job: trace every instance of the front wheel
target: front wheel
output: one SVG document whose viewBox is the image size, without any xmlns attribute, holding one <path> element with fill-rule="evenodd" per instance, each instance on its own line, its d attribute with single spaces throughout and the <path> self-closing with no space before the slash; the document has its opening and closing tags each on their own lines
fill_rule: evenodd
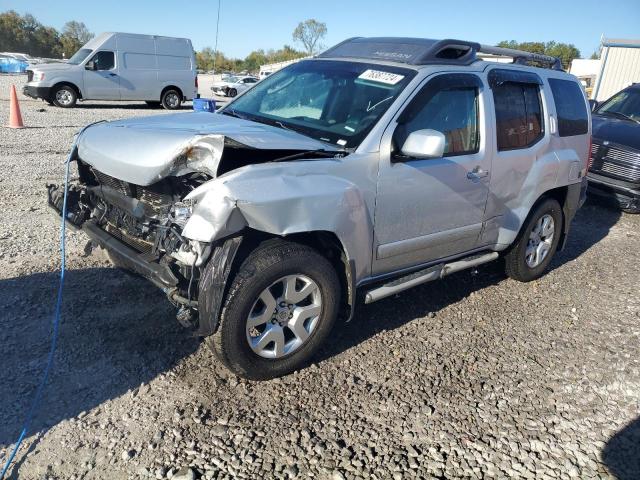
<svg viewBox="0 0 640 480">
<path fill-rule="evenodd" d="M 227 94 L 229 97 L 234 98 L 236 95 L 237 97 L 237 90 L 233 88 L 232 88 L 228 90 Z"/>
<path fill-rule="evenodd" d="M 264 380 L 281 376 L 303 367 L 307 364 L 330 333 L 337 316 L 340 299 L 340 284 L 334 269 L 327 259 L 309 247 L 289 242 L 277 241 L 258 248 L 243 262 L 234 278 L 223 306 L 219 328 L 215 334 L 207 338 L 207 342 L 219 359 L 234 373 L 247 379 Z"/>
<path fill-rule="evenodd" d="M 62 108 L 70 108 L 75 106 L 77 101 L 78 96 L 76 90 L 72 87 L 68 85 L 61 85 L 56 87 L 52 94 L 50 101 L 55 105 Z"/>
<path fill-rule="evenodd" d="M 554 199 L 549 198 L 544 200 L 533 210 L 516 241 L 505 256 L 505 268 L 508 276 L 518 281 L 527 282 L 540 278 L 551 261 L 556 251 L 562 230 L 562 214 L 560 204 Z"/>
</svg>

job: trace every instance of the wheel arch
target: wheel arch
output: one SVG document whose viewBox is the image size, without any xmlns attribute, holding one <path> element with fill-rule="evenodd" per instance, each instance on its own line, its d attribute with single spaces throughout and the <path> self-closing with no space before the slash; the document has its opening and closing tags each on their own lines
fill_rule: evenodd
<svg viewBox="0 0 640 480">
<path fill-rule="evenodd" d="M 181 88 L 175 85 L 171 84 L 170 85 L 166 85 L 161 91 L 160 96 L 160 101 L 162 101 L 162 98 L 167 91 L 172 89 L 177 90 L 182 98 L 183 101 L 184 99 L 184 93 Z"/>
<path fill-rule="evenodd" d="M 78 99 L 82 99 L 83 95 L 81 90 L 77 85 L 70 81 L 62 80 L 57 82 L 52 86 L 50 90 L 51 94 L 51 97 L 53 97 L 57 88 L 64 85 L 68 86 L 74 89 L 77 95 Z"/>
<path fill-rule="evenodd" d="M 199 322 L 197 334 L 201 336 L 207 336 L 216 332 L 219 325 L 219 316 L 233 278 L 244 261 L 257 249 L 271 243 L 282 241 L 292 242 L 312 248 L 330 262 L 337 274 L 342 292 L 340 310 L 344 318 L 348 321 L 354 316 L 356 302 L 354 262 L 348 258 L 346 250 L 335 233 L 327 231 L 315 231 L 285 235 L 278 235 L 246 227 L 243 231 L 219 244 L 214 251 L 205 269 L 212 271 L 203 277 L 206 284 L 199 285 L 201 293 L 205 293 L 206 297 L 199 300 L 200 309 Z"/>
</svg>

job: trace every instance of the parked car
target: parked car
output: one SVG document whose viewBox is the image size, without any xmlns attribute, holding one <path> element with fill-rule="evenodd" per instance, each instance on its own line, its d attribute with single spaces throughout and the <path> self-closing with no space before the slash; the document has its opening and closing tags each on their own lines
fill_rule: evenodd
<svg viewBox="0 0 640 480">
<path fill-rule="evenodd" d="M 622 210 L 628 213 L 640 214 L 640 82 L 619 92 L 599 105 L 595 104 L 592 118 L 593 130 L 592 158 L 588 176 L 589 186 L 589 193 L 607 197 L 616 201 Z"/>
<path fill-rule="evenodd" d="M 214 83 L 211 89 L 215 94 L 232 97 L 232 98 L 254 86 L 259 80 L 257 77 L 249 76 L 229 76 L 231 77 L 224 78 L 219 82 Z"/>
<path fill-rule="evenodd" d="M 216 113 L 190 113 L 97 123 L 82 131 L 72 154 L 80 177 L 69 189 L 67 220 L 87 233 L 92 245 L 104 247 L 116 264 L 143 275 L 162 288 L 178 309 L 178 320 L 206 340 L 220 360 L 236 374 L 253 379 L 273 378 L 304 366 L 331 334 L 336 318 L 351 319 L 359 297 L 368 304 L 461 270 L 503 258 L 508 276 L 526 282 L 539 278 L 566 241 L 572 219 L 585 197 L 590 133 L 589 108 L 577 79 L 562 71 L 558 59 L 456 40 L 363 38 L 346 41 L 313 59 L 298 62 L 269 76 Z M 514 57 L 514 64 L 486 62 L 475 57 L 478 51 Z M 64 190 L 51 184 L 48 191 L 50 204 L 60 212 Z M 552 68 L 533 68 L 524 63 L 542 62 Z"/>
<path fill-rule="evenodd" d="M 27 70 L 28 80 L 22 91 L 25 95 L 35 98 L 40 98 L 59 107 L 67 108 L 75 106 L 78 100 L 142 100 L 153 106 L 162 106 L 167 109 L 178 109 L 184 101 L 197 98 L 197 77 L 194 53 L 190 39 L 119 33 L 104 33 L 91 40 L 79 50 L 65 63 L 39 64 Z"/>
</svg>

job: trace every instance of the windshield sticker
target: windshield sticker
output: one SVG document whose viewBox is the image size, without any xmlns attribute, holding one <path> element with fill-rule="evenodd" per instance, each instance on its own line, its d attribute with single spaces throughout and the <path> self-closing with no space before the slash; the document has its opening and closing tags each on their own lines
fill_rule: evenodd
<svg viewBox="0 0 640 480">
<path fill-rule="evenodd" d="M 382 71 L 368 69 L 361 74 L 358 78 L 360 79 L 372 81 L 389 85 L 395 85 L 401 81 L 405 77 L 403 75 Z"/>
<path fill-rule="evenodd" d="M 355 129 L 349 126 L 346 125 L 345 124 L 344 129 L 349 131 L 353 133 L 354 131 L 355 133 Z"/>
<path fill-rule="evenodd" d="M 336 143 L 341 146 L 345 146 L 347 143 L 347 141 L 343 139 L 338 139 Z"/>
</svg>

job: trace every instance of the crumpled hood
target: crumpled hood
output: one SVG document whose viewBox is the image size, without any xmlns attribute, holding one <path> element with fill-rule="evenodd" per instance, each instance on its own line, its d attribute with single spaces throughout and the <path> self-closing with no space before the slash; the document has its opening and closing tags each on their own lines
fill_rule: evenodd
<svg viewBox="0 0 640 480">
<path fill-rule="evenodd" d="M 169 175 L 180 175 L 193 171 L 186 168 L 184 157 L 186 150 L 201 143 L 216 153 L 219 162 L 227 138 L 248 148 L 271 150 L 291 150 L 298 151 L 322 149 L 331 150 L 332 146 L 292 131 L 216 113 L 198 112 L 176 114 L 160 115 L 100 123 L 87 128 L 78 140 L 78 156 L 84 162 L 113 177 L 139 185 L 149 185 Z"/>
</svg>

